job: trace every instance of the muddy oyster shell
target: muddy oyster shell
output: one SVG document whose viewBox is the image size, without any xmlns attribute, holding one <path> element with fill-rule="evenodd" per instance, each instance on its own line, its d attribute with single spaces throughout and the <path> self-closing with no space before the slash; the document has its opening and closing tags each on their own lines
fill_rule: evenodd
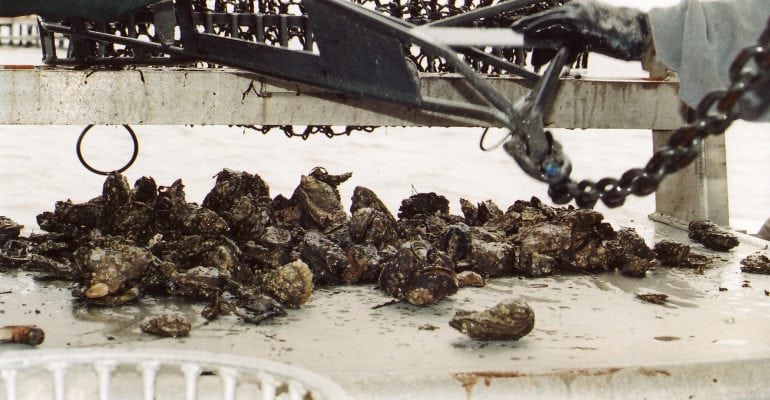
<svg viewBox="0 0 770 400">
<path fill-rule="evenodd" d="M 505 242 L 486 241 L 473 239 L 470 246 L 470 251 L 467 259 L 470 265 L 473 270 L 480 273 L 485 276 L 495 277 L 500 276 L 509 275 L 515 272 L 517 260 L 514 246 Z"/>
<path fill-rule="evenodd" d="M 151 177 L 142 177 L 135 181 L 131 196 L 133 201 L 140 202 L 150 205 L 154 204 L 158 194 L 158 188 L 155 180 Z"/>
<path fill-rule="evenodd" d="M 445 197 L 432 192 L 429 193 L 420 193 L 413 195 L 408 198 L 403 200 L 399 209 L 398 217 L 401 219 L 407 219 L 412 218 L 418 215 L 431 215 L 439 213 L 445 214 L 449 213 L 449 202 Z"/>
<path fill-rule="evenodd" d="M 739 245 L 739 241 L 737 237 L 729 232 L 710 221 L 704 220 L 696 220 L 690 222 L 688 228 L 688 236 L 693 240 L 702 244 L 707 248 L 718 251 L 726 252 Z"/>
<path fill-rule="evenodd" d="M 416 305 L 426 305 L 435 303 L 446 297 L 455 293 L 459 286 L 453 268 L 451 260 L 444 254 L 434 249 L 427 243 L 423 241 L 411 241 L 403 244 L 384 268 L 379 278 L 380 288 L 386 293 L 398 299 L 407 301 Z"/>
<path fill-rule="evenodd" d="M 0 245 L 2 245 L 8 241 L 13 239 L 17 239 L 23 226 L 18 224 L 14 222 L 10 219 L 4 216 L 0 216 Z"/>
<path fill-rule="evenodd" d="M 103 185 L 102 198 L 102 219 L 107 227 L 111 224 L 111 220 L 118 210 L 129 202 L 131 198 L 131 188 L 125 176 L 117 173 L 110 173 L 107 177 Z"/>
<path fill-rule="evenodd" d="M 275 299 L 285 306 L 293 308 L 297 308 L 309 301 L 313 291 L 313 275 L 308 266 L 302 260 L 297 260 L 267 273 L 261 277 L 262 287 L 268 295 Z"/>
<path fill-rule="evenodd" d="M 158 336 L 169 337 L 184 337 L 189 335 L 191 328 L 191 324 L 184 316 L 176 314 L 165 313 L 150 319 L 145 323 L 141 325 L 141 331 Z"/>
<path fill-rule="evenodd" d="M 397 226 L 395 220 L 387 214 L 374 208 L 360 208 L 354 212 L 349 224 L 349 232 L 352 243 L 361 245 L 370 244 L 379 247 L 386 244 L 393 244 L 398 240 L 397 231 Z"/>
<path fill-rule="evenodd" d="M 377 248 L 372 245 L 351 245 L 347 251 L 347 264 L 341 273 L 341 277 L 345 283 L 349 284 L 362 283 L 372 283 L 376 282 L 382 271 L 384 259 L 388 256 L 381 255 Z"/>
<path fill-rule="evenodd" d="M 224 235 L 228 230 L 228 225 L 226 221 L 213 211 L 205 208 L 199 208 L 192 211 L 183 222 L 183 226 L 187 234 L 207 236 L 210 237 L 215 236 L 213 237 Z"/>
<path fill-rule="evenodd" d="M 611 267 L 619 268 L 624 275 L 635 277 L 644 277 L 647 270 L 656 265 L 654 258 L 654 253 L 646 244 L 643 238 L 632 228 L 622 228 L 617 233 L 617 239 L 607 242 L 607 250 L 609 254 L 609 262 Z"/>
<path fill-rule="evenodd" d="M 256 174 L 250 174 L 246 172 L 238 172 L 228 169 L 224 169 L 216 175 L 216 181 L 214 187 L 206 196 L 201 205 L 218 213 L 223 213 L 232 210 L 236 202 L 243 196 L 250 196 L 253 198 L 270 197 L 268 186 L 260 176 Z"/>
<path fill-rule="evenodd" d="M 339 227 L 347 222 L 347 217 L 337 192 L 333 187 L 326 183 L 311 176 L 302 176 L 300 184 L 295 190 L 291 200 L 298 205 L 302 213 L 301 221 L 304 228 L 311 229 L 317 229 L 324 232 Z"/>
<path fill-rule="evenodd" d="M 515 300 L 506 300 L 489 309 L 478 312 L 458 311 L 449 323 L 450 326 L 474 339 L 481 340 L 517 340 L 526 335 L 533 329 L 535 320 L 534 312 L 526 303 Z"/>
<path fill-rule="evenodd" d="M 549 223 L 542 223 L 522 230 L 519 234 L 521 238 L 520 247 L 519 263 L 516 267 L 517 272 L 534 277 L 548 275 L 554 273 L 556 269 L 556 257 L 563 255 L 570 248 L 571 242 L 571 233 L 569 227 L 562 225 L 556 225 Z"/>
<path fill-rule="evenodd" d="M 333 175 L 329 174 L 325 168 L 321 167 L 316 167 L 310 172 L 309 176 L 314 178 L 319 181 L 323 182 L 332 187 L 336 195 L 337 201 L 341 200 L 341 198 L 338 190 L 338 186 L 346 181 L 352 177 L 352 172 L 344 173 L 340 175 Z"/>
<path fill-rule="evenodd" d="M 340 276 L 347 263 L 347 257 L 342 249 L 336 244 L 317 231 L 308 231 L 305 234 L 299 246 L 300 257 L 310 268 L 313 275 L 314 283 L 318 285 L 327 285 L 339 283 L 341 280 Z"/>
<path fill-rule="evenodd" d="M 195 207 L 187 203 L 185 198 L 184 185 L 180 179 L 173 182 L 171 186 L 160 186 L 158 189 L 158 195 L 155 202 L 156 220 L 159 231 L 163 231 L 166 236 L 170 236 L 175 231 L 181 231 L 177 234 L 180 236 L 184 226 L 184 222 L 189 218 Z"/>
<path fill-rule="evenodd" d="M 757 252 L 748 256 L 744 259 L 740 261 L 741 266 L 741 271 L 747 273 L 766 274 L 770 274 L 770 259 L 765 255 L 759 252 Z"/>
<path fill-rule="evenodd" d="M 371 208 L 386 214 L 391 220 L 396 221 L 392 214 L 385 205 L 373 191 L 365 187 L 357 186 L 354 190 L 351 200 L 352 200 L 350 211 L 352 215 L 358 210 L 364 208 Z"/>
<path fill-rule="evenodd" d="M 287 230 L 274 226 L 270 226 L 265 229 L 263 234 L 255 241 L 251 241 L 241 244 L 241 248 L 244 254 L 244 260 L 253 263 L 257 263 L 261 266 L 271 268 L 276 268 L 291 261 L 292 241 L 292 234 Z"/>
<path fill-rule="evenodd" d="M 653 249 L 656 259 L 664 265 L 679 267 L 689 267 L 693 264 L 690 262 L 691 250 L 690 246 L 685 244 L 667 240 L 663 240 L 656 243 Z"/>
<path fill-rule="evenodd" d="M 84 203 L 74 204 L 71 200 L 63 201 L 57 201 L 55 204 L 54 212 L 43 212 L 37 216 L 37 221 L 40 228 L 48 232 L 57 233 L 61 233 L 70 236 L 78 236 L 100 226 L 102 213 L 101 208 L 101 199 L 97 198 Z"/>
<path fill-rule="evenodd" d="M 460 288 L 469 287 L 485 287 L 486 283 L 485 279 L 479 274 L 475 272 L 471 271 L 464 271 L 457 274 L 457 278 L 458 282 Z"/>
<path fill-rule="evenodd" d="M 116 294 L 134 285 L 143 275 L 152 259 L 152 255 L 149 250 L 135 246 L 131 243 L 120 239 L 112 238 L 105 238 L 104 240 L 79 248 L 75 254 L 75 261 L 86 280 L 86 290 L 84 294 L 87 299 L 97 299 Z"/>
</svg>

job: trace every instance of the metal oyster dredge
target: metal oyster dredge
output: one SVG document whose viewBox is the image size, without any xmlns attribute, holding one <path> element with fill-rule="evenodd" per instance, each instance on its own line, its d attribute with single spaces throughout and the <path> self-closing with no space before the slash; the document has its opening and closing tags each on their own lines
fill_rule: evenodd
<svg viewBox="0 0 770 400">
<path fill-rule="evenodd" d="M 0 8 L 2 16 L 31 12 L 41 13 L 44 61 L 49 64 L 91 66 L 95 65 L 186 64 L 201 62 L 227 66 L 287 80 L 323 87 L 351 96 L 378 99 L 430 112 L 460 116 L 511 130 L 505 149 L 528 175 L 549 184 L 549 194 L 556 204 L 566 204 L 574 199 L 578 206 L 591 209 L 599 199 L 611 208 L 621 206 L 630 193 L 641 196 L 653 193 L 662 179 L 693 161 L 705 136 L 721 134 L 734 119 L 755 117 L 768 107 L 767 94 L 770 78 L 767 48 L 770 31 L 764 31 L 756 45 L 745 50 L 737 58 L 731 72 L 732 87 L 726 93 L 712 93 L 698 106 L 696 122 L 677 131 L 665 147 L 657 151 L 645 167 L 627 171 L 621 178 L 574 182 L 570 179 L 571 165 L 560 144 L 544 128 L 543 118 L 555 96 L 563 67 L 576 58 L 575 50 L 558 40 L 530 41 L 508 28 L 513 19 L 567 2 L 552 0 L 512 0 L 498 3 L 466 1 L 462 3 L 362 1 L 362 5 L 342 0 L 264 1 L 136 0 L 96 11 L 96 6 L 70 12 L 65 2 L 53 7 L 32 2 Z M 477 100 L 455 101 L 419 94 L 418 71 L 452 71 L 462 75 Z M 521 84 L 533 90 L 514 105 L 480 76 L 485 72 L 505 72 L 522 77 Z M 524 68 L 526 53 L 534 48 L 541 54 L 555 54 L 542 77 Z M 72 40 L 66 59 L 56 55 L 54 34 L 63 34 Z M 315 130 L 332 137 L 337 134 L 331 129 L 311 128 L 301 135 L 305 137 Z M 298 42 L 300 49 L 292 49 L 289 42 Z M 292 128 L 283 127 L 287 135 L 294 135 Z"/>
</svg>

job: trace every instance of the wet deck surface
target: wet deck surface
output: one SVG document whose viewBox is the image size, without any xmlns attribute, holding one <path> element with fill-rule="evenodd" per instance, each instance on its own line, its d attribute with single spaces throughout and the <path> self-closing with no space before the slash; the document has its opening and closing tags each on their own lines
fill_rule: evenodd
<svg viewBox="0 0 770 400">
<path fill-rule="evenodd" d="M 641 397 L 719 397 L 729 394 L 760 398 L 770 396 L 764 384 L 770 373 L 770 276 L 741 273 L 739 261 L 753 252 L 767 251 L 767 242 L 747 237 L 729 253 L 715 253 L 691 242 L 694 252 L 720 258 L 701 274 L 693 270 L 659 267 L 640 280 L 613 273 L 588 276 L 565 276 L 531 279 L 508 278 L 492 280 L 485 288 L 466 288 L 435 306 L 424 308 L 401 304 L 372 308 L 392 300 L 370 285 L 317 290 L 309 304 L 272 323 L 254 326 L 229 316 L 208 323 L 200 316 L 201 306 L 169 301 L 144 300 L 139 304 L 112 309 L 74 308 L 69 286 L 61 283 L 36 283 L 28 273 L 0 274 L 0 321 L 4 324 L 35 324 L 46 330 L 46 341 L 39 348 L 165 348 L 215 351 L 282 361 L 324 374 L 341 384 L 355 398 L 421 398 L 429 395 L 445 398 L 495 398 L 513 394 L 589 398 L 598 394 L 626 399 L 623 393 Z M 518 342 L 481 342 L 470 340 L 447 325 L 456 309 L 479 310 L 511 297 L 527 301 L 537 316 L 534 330 Z M 138 327 L 145 318 L 165 310 L 182 312 L 194 321 L 191 336 L 181 339 L 162 339 L 142 333 Z M 665 238 L 690 243 L 684 231 L 651 221 L 642 221 L 635 227 L 650 245 Z M 661 306 L 640 301 L 634 294 L 650 292 L 667 293 L 669 303 Z M 26 350 L 22 345 L 1 345 L 0 352 Z"/>
</svg>

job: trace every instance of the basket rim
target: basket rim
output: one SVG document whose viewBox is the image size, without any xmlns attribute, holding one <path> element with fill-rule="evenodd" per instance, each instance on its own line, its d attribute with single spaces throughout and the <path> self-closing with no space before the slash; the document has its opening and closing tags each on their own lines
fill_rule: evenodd
<svg viewBox="0 0 770 400">
<path fill-rule="evenodd" d="M 295 381 L 329 399 L 347 399 L 351 398 L 341 386 L 325 376 L 304 368 L 277 361 L 249 356 L 201 351 L 160 349 L 116 348 L 109 349 L 91 348 L 79 348 L 77 349 L 38 349 L 23 351 L 9 351 L 0 353 L 0 372 L 11 370 L 23 370 L 40 367 L 50 370 L 61 367 L 91 364 L 95 366 L 102 364 L 115 365 L 155 365 L 159 367 L 165 365 L 175 365 L 180 367 L 191 364 L 206 368 L 233 370 L 257 376 L 261 374 L 273 375 L 288 383 Z"/>
</svg>

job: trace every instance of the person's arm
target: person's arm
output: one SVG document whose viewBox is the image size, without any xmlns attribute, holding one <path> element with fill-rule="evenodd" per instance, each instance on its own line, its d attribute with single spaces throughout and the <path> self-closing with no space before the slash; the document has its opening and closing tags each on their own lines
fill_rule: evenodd
<svg viewBox="0 0 770 400">
<path fill-rule="evenodd" d="M 641 60 L 654 56 L 669 68 L 677 72 L 680 80 L 680 98 L 689 106 L 694 108 L 708 92 L 726 89 L 729 79 L 728 68 L 741 49 L 755 42 L 767 24 L 770 13 L 770 0 L 683 0 L 678 6 L 653 9 L 648 15 L 638 10 L 612 6 L 591 0 L 575 0 L 562 7 L 546 11 L 517 21 L 512 28 L 534 38 L 565 38 L 575 46 L 626 60 Z M 770 112 L 764 118 L 770 120 Z"/>
<path fill-rule="evenodd" d="M 671 69 L 677 72 L 680 80 L 680 97 L 688 106 L 693 107 L 708 93 L 717 90 L 725 90 L 729 83 L 729 67 L 736 56 L 743 48 L 756 42 L 760 34 L 767 25 L 770 14 L 770 0 L 723 0 L 715 1 L 683 0 L 678 6 L 652 9 L 649 13 L 649 20 L 657 59 Z"/>
</svg>

